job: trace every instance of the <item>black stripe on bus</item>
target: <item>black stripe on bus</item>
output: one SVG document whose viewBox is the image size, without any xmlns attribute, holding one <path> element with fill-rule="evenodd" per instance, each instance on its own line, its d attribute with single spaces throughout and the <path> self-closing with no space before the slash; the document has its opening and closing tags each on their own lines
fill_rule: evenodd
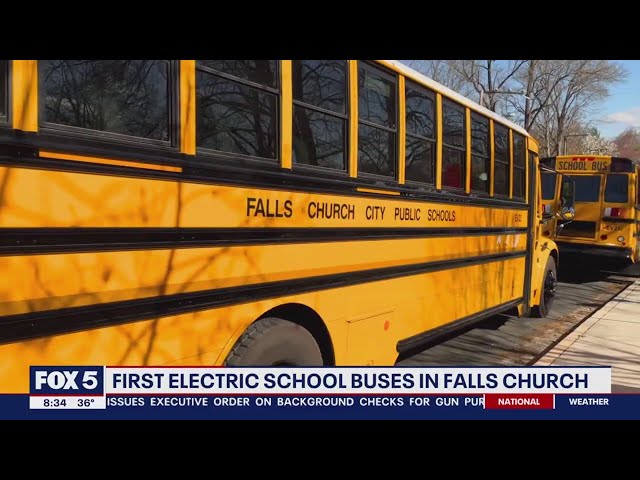
<svg viewBox="0 0 640 480">
<path fill-rule="evenodd" d="M 512 235 L 528 232 L 526 228 L 503 228 L 489 227 L 449 228 L 425 227 L 423 228 L 0 228 L 0 255 L 72 253 L 125 250 L 136 250 L 259 245 L 350 241 L 472 236 Z"/>
<path fill-rule="evenodd" d="M 321 171 L 310 172 L 295 166 L 293 170 L 282 169 L 278 163 L 273 161 L 249 161 L 241 156 L 225 155 L 199 155 L 193 156 L 175 153 L 164 161 L 167 152 L 156 149 L 141 155 L 134 154 L 135 149 L 129 146 L 123 151 L 116 150 L 117 145 L 86 150 L 78 149 L 80 140 L 75 138 L 73 144 L 65 143 L 70 140 L 56 139 L 52 142 L 46 141 L 47 135 L 25 135 L 17 145 L 13 136 L 3 136 L 0 130 L 0 164 L 20 168 L 30 168 L 139 178 L 263 189 L 283 189 L 287 191 L 409 201 L 415 202 L 474 206 L 521 210 L 529 209 L 527 203 L 478 195 L 456 194 L 437 190 L 432 186 L 413 187 L 390 182 L 380 185 L 378 180 L 363 178 L 351 178 L 345 172 Z M 59 159 L 40 158 L 38 148 L 64 153 L 94 156 L 100 158 L 136 161 L 153 165 L 165 165 L 181 167 L 183 171 L 179 173 L 124 166 L 96 164 Z M 382 189 L 398 192 L 400 196 L 391 196 L 380 193 L 356 191 L 360 188 Z"/>
<path fill-rule="evenodd" d="M 0 318 L 0 344 L 129 323 L 186 313 L 292 295 L 343 287 L 456 268 L 460 268 L 517 258 L 525 257 L 526 251 L 519 251 L 407 265 L 380 268 L 250 285 L 238 286 L 115 302 L 12 315 Z"/>
<path fill-rule="evenodd" d="M 463 328 L 515 307 L 524 301 L 521 296 L 520 298 L 510 301 L 483 311 L 460 319 L 453 322 L 399 341 L 396 347 L 398 352 L 404 356 L 423 350 L 431 344 L 454 332 L 458 332 Z"/>
<path fill-rule="evenodd" d="M 602 218 L 602 221 L 613 223 L 622 223 L 629 224 L 640 223 L 640 222 L 634 219 L 630 219 L 614 217 L 608 217 L 606 216 Z"/>
</svg>

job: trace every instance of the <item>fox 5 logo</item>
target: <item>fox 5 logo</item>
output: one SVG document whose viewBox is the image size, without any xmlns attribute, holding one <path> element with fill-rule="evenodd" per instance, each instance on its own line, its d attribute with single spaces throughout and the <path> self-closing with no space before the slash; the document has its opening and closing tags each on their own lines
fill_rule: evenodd
<svg viewBox="0 0 640 480">
<path fill-rule="evenodd" d="M 32 366 L 30 370 L 30 393 L 33 394 L 65 395 L 69 394 L 78 395 L 99 395 L 103 394 L 103 383 L 104 369 L 100 366 L 91 366 L 71 367 L 67 366 L 55 367 L 48 366 L 44 367 Z"/>
</svg>

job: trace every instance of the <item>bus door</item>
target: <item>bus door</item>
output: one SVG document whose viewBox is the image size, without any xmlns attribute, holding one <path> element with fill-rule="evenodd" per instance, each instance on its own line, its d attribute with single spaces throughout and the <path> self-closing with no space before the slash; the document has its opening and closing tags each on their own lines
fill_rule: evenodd
<svg viewBox="0 0 640 480">
<path fill-rule="evenodd" d="M 557 228 L 557 217 L 556 213 L 560 211 L 560 201 L 557 194 L 559 190 L 560 186 L 559 184 L 561 180 L 558 174 L 545 171 L 541 173 L 541 198 L 543 211 L 542 216 L 544 224 L 543 234 L 548 237 L 554 236 Z"/>
<path fill-rule="evenodd" d="M 542 186 L 541 190 L 543 235 L 550 238 L 555 238 L 559 231 L 574 220 L 575 212 L 575 183 L 572 177 L 566 174 L 544 171 L 541 175 L 541 180 Z"/>
<path fill-rule="evenodd" d="M 601 215 L 602 219 L 600 233 L 600 239 L 606 243 L 628 248 L 632 241 L 631 239 L 635 234 L 635 209 L 633 204 L 631 203 L 630 196 L 632 176 L 627 173 L 608 173 L 606 176 L 606 181 L 603 198 Z"/>
</svg>

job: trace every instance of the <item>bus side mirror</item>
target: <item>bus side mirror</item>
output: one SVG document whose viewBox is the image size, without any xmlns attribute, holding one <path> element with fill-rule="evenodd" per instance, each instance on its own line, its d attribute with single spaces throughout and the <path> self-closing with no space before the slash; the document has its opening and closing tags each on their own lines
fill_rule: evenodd
<svg viewBox="0 0 640 480">
<path fill-rule="evenodd" d="M 562 175 L 561 196 L 561 207 L 573 207 L 575 202 L 575 185 L 574 180 L 570 177 L 566 175 Z"/>
<path fill-rule="evenodd" d="M 575 184 L 572 178 L 566 175 L 562 175 L 561 196 L 561 208 L 558 214 L 559 218 L 563 221 L 569 222 L 573 220 L 575 216 L 575 210 L 574 206 L 575 200 Z"/>
<path fill-rule="evenodd" d="M 561 210 L 558 214 L 558 215 L 562 221 L 564 221 L 569 222 L 573 220 L 575 216 L 575 210 L 573 206 L 569 207 L 562 207 Z"/>
</svg>

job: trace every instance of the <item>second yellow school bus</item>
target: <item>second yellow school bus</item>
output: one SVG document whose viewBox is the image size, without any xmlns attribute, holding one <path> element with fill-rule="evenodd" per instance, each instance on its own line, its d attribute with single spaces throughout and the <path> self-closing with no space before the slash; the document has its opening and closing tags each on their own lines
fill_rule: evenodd
<svg viewBox="0 0 640 480">
<path fill-rule="evenodd" d="M 640 261 L 640 244 L 638 240 L 640 233 L 640 179 L 638 163 L 629 158 L 575 154 L 542 159 L 541 163 L 571 177 L 575 185 L 575 218 L 558 230 L 558 236 L 556 240 L 561 251 L 566 253 L 595 256 L 622 264 L 634 263 Z M 562 201 L 560 190 L 560 181 L 554 173 L 543 173 L 543 184 L 542 193 L 546 211 L 552 214 L 559 209 Z"/>
<path fill-rule="evenodd" d="M 395 61 L 317 60 L 15 60 L 0 63 L 0 384 L 3 393 L 28 391 L 28 365 L 389 365 L 437 331 L 465 324 L 511 309 L 545 315 L 554 295 L 558 251 L 553 241 L 543 236 L 537 145 L 525 130 Z"/>
</svg>

